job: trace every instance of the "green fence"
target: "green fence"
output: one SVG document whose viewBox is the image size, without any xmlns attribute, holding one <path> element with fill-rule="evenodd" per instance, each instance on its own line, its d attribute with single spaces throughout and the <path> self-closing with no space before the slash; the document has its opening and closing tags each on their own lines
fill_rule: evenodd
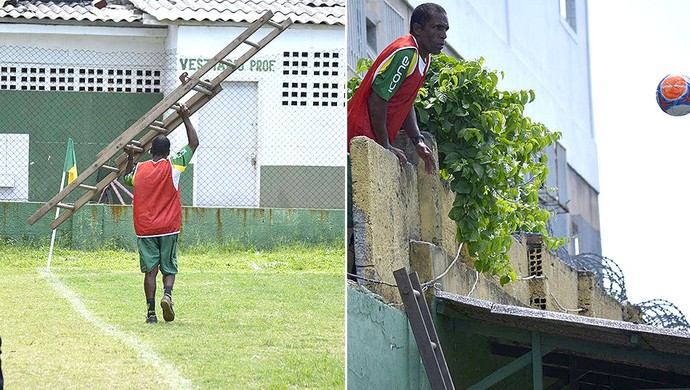
<svg viewBox="0 0 690 390">
<path fill-rule="evenodd" d="M 295 243 L 344 245 L 344 210 L 284 209 L 272 209 L 258 208 L 246 209 L 183 207 L 182 226 L 180 237 L 181 245 L 196 246 L 231 246 L 268 248 L 279 245 Z M 133 227 L 131 206 L 90 204 L 83 207 L 57 229 L 57 242 L 59 246 L 83 249 L 91 249 L 103 246 L 136 250 L 136 238 Z M 43 218 L 30 227 L 25 221 L 42 205 L 37 203 L 19 202 L 0 202 L 0 240 L 17 245 L 48 245 L 51 237 L 50 223 L 53 218 Z"/>
<path fill-rule="evenodd" d="M 162 94 L 144 93 L 101 93 L 45 91 L 0 91 L 0 136 L 5 135 L 8 145 L 14 139 L 20 139 L 19 135 L 27 135 L 28 159 L 21 162 L 28 164 L 28 201 L 46 202 L 59 192 L 68 137 L 74 140 L 78 171 L 83 170 L 95 161 L 97 154 L 158 102 L 162 99 Z M 13 156 L 13 160 L 24 157 L 19 155 L 24 148 L 18 146 L 6 151 L 6 160 Z M 4 174 L 13 175 L 13 182 L 18 186 L 27 179 L 21 174 L 9 171 Z M 95 185 L 99 177 L 95 175 L 86 180 L 85 184 Z M 72 193 L 66 200 L 72 203 L 80 193 Z M 182 193 L 190 197 L 191 188 L 187 188 Z M 109 200 L 115 201 L 111 193 L 105 193 Z M 25 200 L 18 196 L 18 200 Z"/>
</svg>

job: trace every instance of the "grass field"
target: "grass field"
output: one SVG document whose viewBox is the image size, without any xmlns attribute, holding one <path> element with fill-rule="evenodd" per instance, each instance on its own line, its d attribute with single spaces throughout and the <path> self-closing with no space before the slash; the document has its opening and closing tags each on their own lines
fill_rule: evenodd
<svg viewBox="0 0 690 390">
<path fill-rule="evenodd" d="M 340 247 L 313 247 L 293 246 L 267 251 L 207 249 L 180 249 L 178 274 L 173 292 L 176 315 L 174 322 L 165 323 L 158 306 L 159 324 L 145 324 L 145 301 L 143 293 L 143 277 L 139 270 L 138 253 L 114 250 L 90 251 L 56 250 L 50 270 L 45 269 L 49 250 L 0 243 L 0 336 L 2 340 L 2 365 L 6 389 L 66 388 L 151 389 L 174 388 L 229 389 L 344 388 L 345 309 L 343 269 L 344 249 Z M 163 296 L 159 275 L 157 301 Z"/>
</svg>

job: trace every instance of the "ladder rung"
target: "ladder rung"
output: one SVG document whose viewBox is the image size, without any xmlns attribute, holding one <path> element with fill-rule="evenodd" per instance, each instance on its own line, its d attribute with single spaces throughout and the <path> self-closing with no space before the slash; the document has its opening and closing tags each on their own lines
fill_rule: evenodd
<svg viewBox="0 0 690 390">
<path fill-rule="evenodd" d="M 281 28 L 281 30 L 283 26 L 282 25 L 272 21 L 273 20 L 269 20 L 265 23 L 275 28 Z"/>
<path fill-rule="evenodd" d="M 141 147 L 142 145 L 140 141 L 136 140 L 134 140 L 130 141 L 131 144 L 135 146 Z"/>
<path fill-rule="evenodd" d="M 58 202 L 57 207 L 73 210 L 75 209 L 74 205 L 71 204 L 59 203 Z"/>
<path fill-rule="evenodd" d="M 219 62 L 229 67 L 235 67 L 235 66 L 234 62 L 225 60 L 219 60 Z"/>
<path fill-rule="evenodd" d="M 245 43 L 256 48 L 260 48 L 260 45 L 254 42 L 247 40 L 245 40 L 244 43 Z"/>
<path fill-rule="evenodd" d="M 199 80 L 199 84 L 203 87 L 209 89 L 213 89 L 213 84 L 210 82 L 202 80 Z"/>
<path fill-rule="evenodd" d="M 164 122 L 160 121 L 153 121 L 152 124 L 153 125 L 155 126 L 164 127 Z"/>
<path fill-rule="evenodd" d="M 131 150 L 138 153 L 143 153 L 144 151 L 144 149 L 142 147 L 129 144 L 125 146 L 125 149 Z"/>
<path fill-rule="evenodd" d="M 167 133 L 167 129 L 166 128 L 153 125 L 149 125 L 148 128 L 149 128 L 160 133 Z"/>
<path fill-rule="evenodd" d="M 80 184 L 79 187 L 87 190 L 94 191 L 94 192 L 97 191 L 97 187 L 96 186 L 92 186 L 84 184 Z"/>
<path fill-rule="evenodd" d="M 111 166 L 106 165 L 102 165 L 102 168 L 108 170 L 115 172 L 119 172 L 120 171 L 119 168 Z"/>
<path fill-rule="evenodd" d="M 206 88 L 197 85 L 192 88 L 194 90 L 204 94 L 209 95 L 213 94 L 213 92 Z"/>
</svg>

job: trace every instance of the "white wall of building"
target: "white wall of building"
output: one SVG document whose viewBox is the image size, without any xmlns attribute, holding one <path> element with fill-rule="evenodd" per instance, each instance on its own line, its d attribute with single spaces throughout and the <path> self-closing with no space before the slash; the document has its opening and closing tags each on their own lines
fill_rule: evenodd
<svg viewBox="0 0 690 390">
<path fill-rule="evenodd" d="M 343 26 L 297 26 L 293 25 L 258 53 L 240 69 L 231 74 L 227 82 L 256 82 L 258 87 L 258 129 L 259 165 L 295 165 L 344 166 L 342 152 L 345 141 L 345 131 L 332 131 L 345 128 L 344 91 L 345 69 L 346 65 Z M 191 74 L 230 42 L 240 33 L 244 31 L 244 27 L 216 27 L 180 26 L 177 33 L 178 74 L 186 70 Z M 283 104 L 285 93 L 306 93 L 306 98 L 299 98 L 299 104 L 303 101 L 306 105 L 290 105 Z M 314 75 L 315 70 L 323 73 L 325 62 L 329 64 L 328 75 Z M 228 57 L 235 58 L 243 54 L 244 49 L 240 47 Z M 296 70 L 301 74 L 282 74 L 286 70 Z M 211 78 L 220 73 L 220 69 L 208 74 Z M 292 66 L 293 61 L 299 61 L 297 68 Z M 284 67 L 284 61 L 290 62 L 290 66 Z M 314 100 L 319 102 L 320 106 L 313 106 Z M 290 52 L 289 57 L 285 58 L 285 52 Z M 314 98 L 315 93 L 319 94 L 319 98 Z M 253 43 L 260 40 L 252 38 Z M 324 102 L 324 93 L 328 95 Z M 295 89 L 293 83 L 299 84 Z"/>
<path fill-rule="evenodd" d="M 164 51 L 167 32 L 166 28 L 133 28 L 60 25 L 18 24 L 1 23 L 0 28 L 0 41 L 3 46 L 13 46 L 34 47 L 48 49 L 83 50 L 90 50 L 102 52 L 140 52 L 147 53 Z"/>
</svg>

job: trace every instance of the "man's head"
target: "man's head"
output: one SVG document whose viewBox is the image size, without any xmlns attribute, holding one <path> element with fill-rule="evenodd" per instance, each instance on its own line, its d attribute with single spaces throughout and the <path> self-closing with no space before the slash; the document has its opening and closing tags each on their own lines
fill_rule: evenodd
<svg viewBox="0 0 690 390">
<path fill-rule="evenodd" d="M 434 3 L 425 3 L 416 7 L 412 13 L 410 23 L 410 32 L 416 39 L 420 49 L 420 54 L 424 57 L 429 54 L 439 54 L 444 46 L 447 31 L 449 27 L 446 12 L 442 7 Z"/>
<path fill-rule="evenodd" d="M 150 153 L 153 156 L 167 157 L 170 151 L 170 141 L 166 136 L 162 135 L 158 135 L 152 140 Z"/>
</svg>

